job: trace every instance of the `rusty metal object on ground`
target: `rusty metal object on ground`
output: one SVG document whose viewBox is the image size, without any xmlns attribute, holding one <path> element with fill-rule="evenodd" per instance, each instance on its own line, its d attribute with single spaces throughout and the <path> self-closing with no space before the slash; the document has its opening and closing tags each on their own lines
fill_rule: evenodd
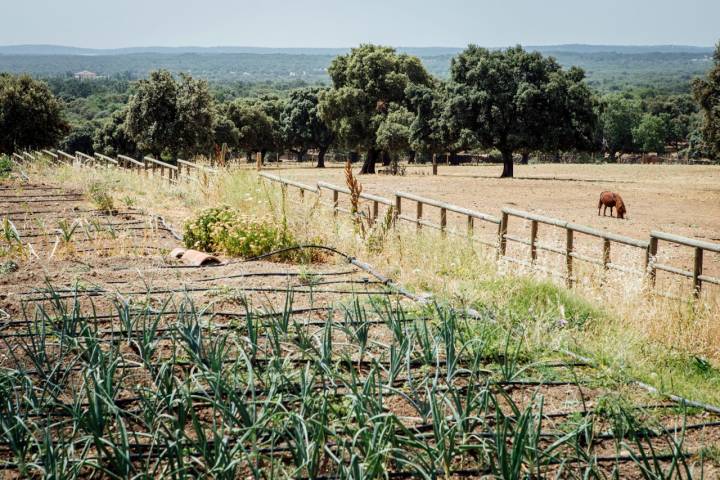
<svg viewBox="0 0 720 480">
<path fill-rule="evenodd" d="M 182 257 L 183 262 L 189 265 L 196 266 L 200 266 L 204 265 L 220 263 L 220 260 L 216 257 L 212 255 L 202 252 L 195 250 L 186 250 Z"/>
</svg>

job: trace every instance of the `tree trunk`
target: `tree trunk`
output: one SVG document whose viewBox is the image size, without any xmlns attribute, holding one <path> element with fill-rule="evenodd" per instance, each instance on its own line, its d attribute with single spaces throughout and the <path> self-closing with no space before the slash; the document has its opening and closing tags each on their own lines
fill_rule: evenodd
<svg viewBox="0 0 720 480">
<path fill-rule="evenodd" d="M 382 151 L 381 156 L 382 154 L 382 162 L 383 166 L 389 166 L 392 160 L 392 159 L 390 155 L 387 151 Z"/>
<path fill-rule="evenodd" d="M 528 165 L 529 161 L 530 152 L 528 151 L 523 151 L 522 154 L 522 158 L 520 163 L 523 165 Z"/>
<path fill-rule="evenodd" d="M 361 169 L 360 174 L 375 174 L 375 166 L 379 152 L 375 149 L 369 149 L 366 155 L 366 157 Z"/>
<path fill-rule="evenodd" d="M 319 148 L 316 168 L 324 168 L 325 166 L 325 159 L 326 149 L 324 148 Z"/>
<path fill-rule="evenodd" d="M 502 150 L 503 166 L 503 170 L 501 178 L 513 178 L 513 156 L 511 150 Z"/>
<path fill-rule="evenodd" d="M 247 152 L 246 150 L 246 159 L 247 163 L 251 163 L 252 161 L 252 152 L 248 150 Z"/>
</svg>

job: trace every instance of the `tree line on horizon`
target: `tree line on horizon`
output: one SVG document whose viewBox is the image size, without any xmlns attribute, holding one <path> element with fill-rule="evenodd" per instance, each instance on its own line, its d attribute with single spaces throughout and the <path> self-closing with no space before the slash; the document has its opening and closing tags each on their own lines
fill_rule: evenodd
<svg viewBox="0 0 720 480">
<path fill-rule="evenodd" d="M 496 151 L 503 162 L 502 177 L 513 177 L 514 156 L 526 160 L 531 152 L 557 153 L 571 151 L 604 152 L 612 158 L 622 152 L 662 152 L 666 145 L 686 144 L 693 154 L 720 157 L 720 43 L 714 55 L 714 66 L 705 78 L 693 81 L 693 97 L 680 95 L 647 100 L 621 93 L 599 96 L 589 88 L 581 68 L 562 68 L 554 59 L 517 47 L 495 52 L 471 45 L 452 59 L 450 78 L 444 82 L 430 75 L 418 58 L 384 46 L 362 45 L 332 60 L 328 72 L 333 84 L 295 89 L 284 95 L 272 93 L 221 101 L 214 97 L 207 82 L 182 74 L 176 77 L 166 70 L 153 71 L 148 78 L 133 82 L 132 94 L 119 100 L 119 107 L 101 127 L 70 129 L 60 103 L 47 84 L 29 77 L 0 74 L 0 154 L 27 148 L 63 147 L 67 150 L 136 156 L 151 155 L 169 160 L 210 154 L 223 145 L 238 156 L 292 150 L 301 159 L 311 150 L 317 152 L 318 167 L 324 166 L 324 156 L 331 149 L 364 155 L 361 173 L 374 173 L 377 162 L 390 163 L 403 157 L 422 158 L 468 151 Z"/>
</svg>

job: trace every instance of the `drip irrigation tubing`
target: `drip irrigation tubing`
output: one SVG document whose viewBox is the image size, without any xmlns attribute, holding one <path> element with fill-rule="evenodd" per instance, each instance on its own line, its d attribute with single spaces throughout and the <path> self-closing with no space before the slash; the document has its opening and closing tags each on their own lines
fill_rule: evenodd
<svg viewBox="0 0 720 480">
<path fill-rule="evenodd" d="M 7 292 L 15 296 L 22 295 L 52 295 L 56 293 L 72 293 L 77 295 L 92 293 L 103 293 L 125 295 L 136 295 L 146 293 L 150 294 L 165 293 L 183 293 L 185 289 L 146 290 L 124 291 L 116 291 L 99 288 L 95 289 L 78 289 L 66 288 L 54 289 L 50 290 L 33 290 L 18 292 Z M 302 283 L 289 285 L 281 289 L 289 294 L 296 292 L 295 288 L 312 287 L 317 285 L 346 284 L 371 285 L 381 284 L 381 282 L 368 280 L 341 279 L 307 284 Z M 218 288 L 238 288 L 242 289 L 242 287 L 235 287 L 231 285 L 219 285 L 221 286 L 201 287 L 194 289 L 187 289 L 187 291 L 213 291 Z M 194 281 L 191 283 L 199 283 Z M 48 298 L 53 300 L 53 297 Z M 277 275 L 282 277 L 283 275 Z"/>
<path fill-rule="evenodd" d="M 134 310 L 127 313 L 136 317 L 150 317 L 177 315 L 194 315 L 198 317 L 210 316 L 227 317 L 233 317 L 237 316 L 246 317 L 247 312 L 218 311 L 220 312 L 200 310 L 195 312 L 178 310 L 168 311 L 159 311 L 151 309 L 145 310 Z M 118 319 L 118 313 L 112 314 L 104 314 L 98 315 L 73 317 L 78 320 L 87 321 L 93 324 L 110 322 Z M 330 311 L 335 309 L 332 307 L 308 307 L 290 310 L 287 313 L 291 315 L 319 311 Z M 38 321 L 26 319 L 16 319 L 0 323 L 0 326 L 27 325 L 31 325 L 39 323 Z M 265 318 L 278 316 L 282 316 L 286 312 L 273 312 L 251 313 L 254 318 Z"/>
<path fill-rule="evenodd" d="M 171 233 L 169 230 L 161 226 L 140 226 L 142 227 L 119 228 L 114 228 L 105 230 L 93 229 L 89 230 L 90 232 L 104 234 L 118 234 L 130 231 L 149 230 L 160 232 L 166 232 Z M 54 231 L 50 232 L 36 233 L 20 234 L 21 239 L 28 238 L 50 237 L 53 236 L 57 237 L 62 236 L 62 232 L 59 228 Z M 70 243 L 80 241 L 107 240 L 112 240 L 113 238 L 94 239 L 72 238 L 67 242 Z M 142 236 L 134 235 L 134 238 L 143 238 Z M 80 230 L 77 235 L 84 233 L 84 230 Z"/>
<path fill-rule="evenodd" d="M 85 199 L 68 198 L 46 199 L 36 199 L 30 198 L 32 199 L 26 199 L 19 201 L 6 201 L 0 200 L 0 204 L 16 204 L 39 203 L 51 203 L 74 202 L 83 202 Z"/>
<path fill-rule="evenodd" d="M 100 215 L 93 215 L 95 216 L 104 218 L 125 215 L 139 215 L 146 216 L 143 212 L 134 210 L 120 211 L 115 210 L 109 213 L 107 210 L 99 209 L 78 209 L 74 208 L 70 210 L 30 210 L 6 212 L 2 214 L 3 216 L 16 215 L 25 215 L 48 214 L 82 213 L 95 213 Z"/>
<path fill-rule="evenodd" d="M 662 392 L 653 386 L 637 380 L 632 379 L 631 382 L 632 383 L 652 394 L 660 395 L 682 406 L 684 405 L 701 409 L 714 414 L 720 414 L 720 407 L 714 405 L 691 400 L 674 394 Z M 599 363 L 590 358 L 580 355 L 568 350 L 558 350 L 559 352 L 572 357 L 580 361 L 584 361 L 597 368 Z"/>
<path fill-rule="evenodd" d="M 84 196 L 81 194 L 63 193 L 65 194 L 52 194 L 42 195 L 29 193 L 25 195 L 0 195 L 0 203 L 23 203 L 29 199 L 46 199 L 51 202 L 55 199 L 67 199 L 71 197 L 79 201 L 84 200 Z"/>
<path fill-rule="evenodd" d="M 172 289 L 168 289 L 149 291 L 138 290 L 136 291 L 114 292 L 105 290 L 101 291 L 83 291 L 70 295 L 57 295 L 50 297 L 45 296 L 41 297 L 23 298 L 22 301 L 27 303 L 49 301 L 58 299 L 62 299 L 86 297 L 99 297 L 111 295 L 117 295 L 123 297 L 145 295 L 145 296 L 190 293 L 216 292 L 221 291 L 221 287 L 199 288 Z M 295 289 L 264 287 L 238 287 L 237 290 L 241 292 L 250 292 L 273 293 L 293 291 L 293 294 L 308 295 L 334 294 L 343 295 L 396 295 L 399 293 L 386 290 L 374 290 L 370 291 L 366 290 L 333 290 Z M 363 284 L 382 285 L 387 285 L 382 282 L 359 282 Z M 32 295 L 32 293 L 26 294 L 13 294 L 11 293 L 7 295 L 19 296 Z"/>
<path fill-rule="evenodd" d="M 343 270 L 345 271 L 317 272 L 254 272 L 233 274 L 222 276 L 208 277 L 196 278 L 198 279 L 191 278 L 187 280 L 187 283 L 198 283 L 221 280 L 239 278 L 264 277 L 308 277 L 331 276 L 337 276 L 350 275 L 358 272 L 358 270 Z M 112 280 L 105 282 L 108 284 L 128 284 L 133 281 L 116 280 Z"/>
</svg>

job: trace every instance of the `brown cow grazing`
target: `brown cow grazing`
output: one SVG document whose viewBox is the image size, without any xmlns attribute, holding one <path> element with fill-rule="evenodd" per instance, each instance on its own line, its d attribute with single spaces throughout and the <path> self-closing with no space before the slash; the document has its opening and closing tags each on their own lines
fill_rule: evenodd
<svg viewBox="0 0 720 480">
<path fill-rule="evenodd" d="M 601 193 L 598 205 L 598 215 L 600 215 L 600 210 L 604 205 L 603 216 L 606 215 L 607 208 L 609 207 L 611 212 L 611 218 L 613 215 L 613 208 L 617 207 L 617 217 L 624 220 L 627 210 L 622 198 L 619 194 L 613 192 L 605 191 Z"/>
</svg>

